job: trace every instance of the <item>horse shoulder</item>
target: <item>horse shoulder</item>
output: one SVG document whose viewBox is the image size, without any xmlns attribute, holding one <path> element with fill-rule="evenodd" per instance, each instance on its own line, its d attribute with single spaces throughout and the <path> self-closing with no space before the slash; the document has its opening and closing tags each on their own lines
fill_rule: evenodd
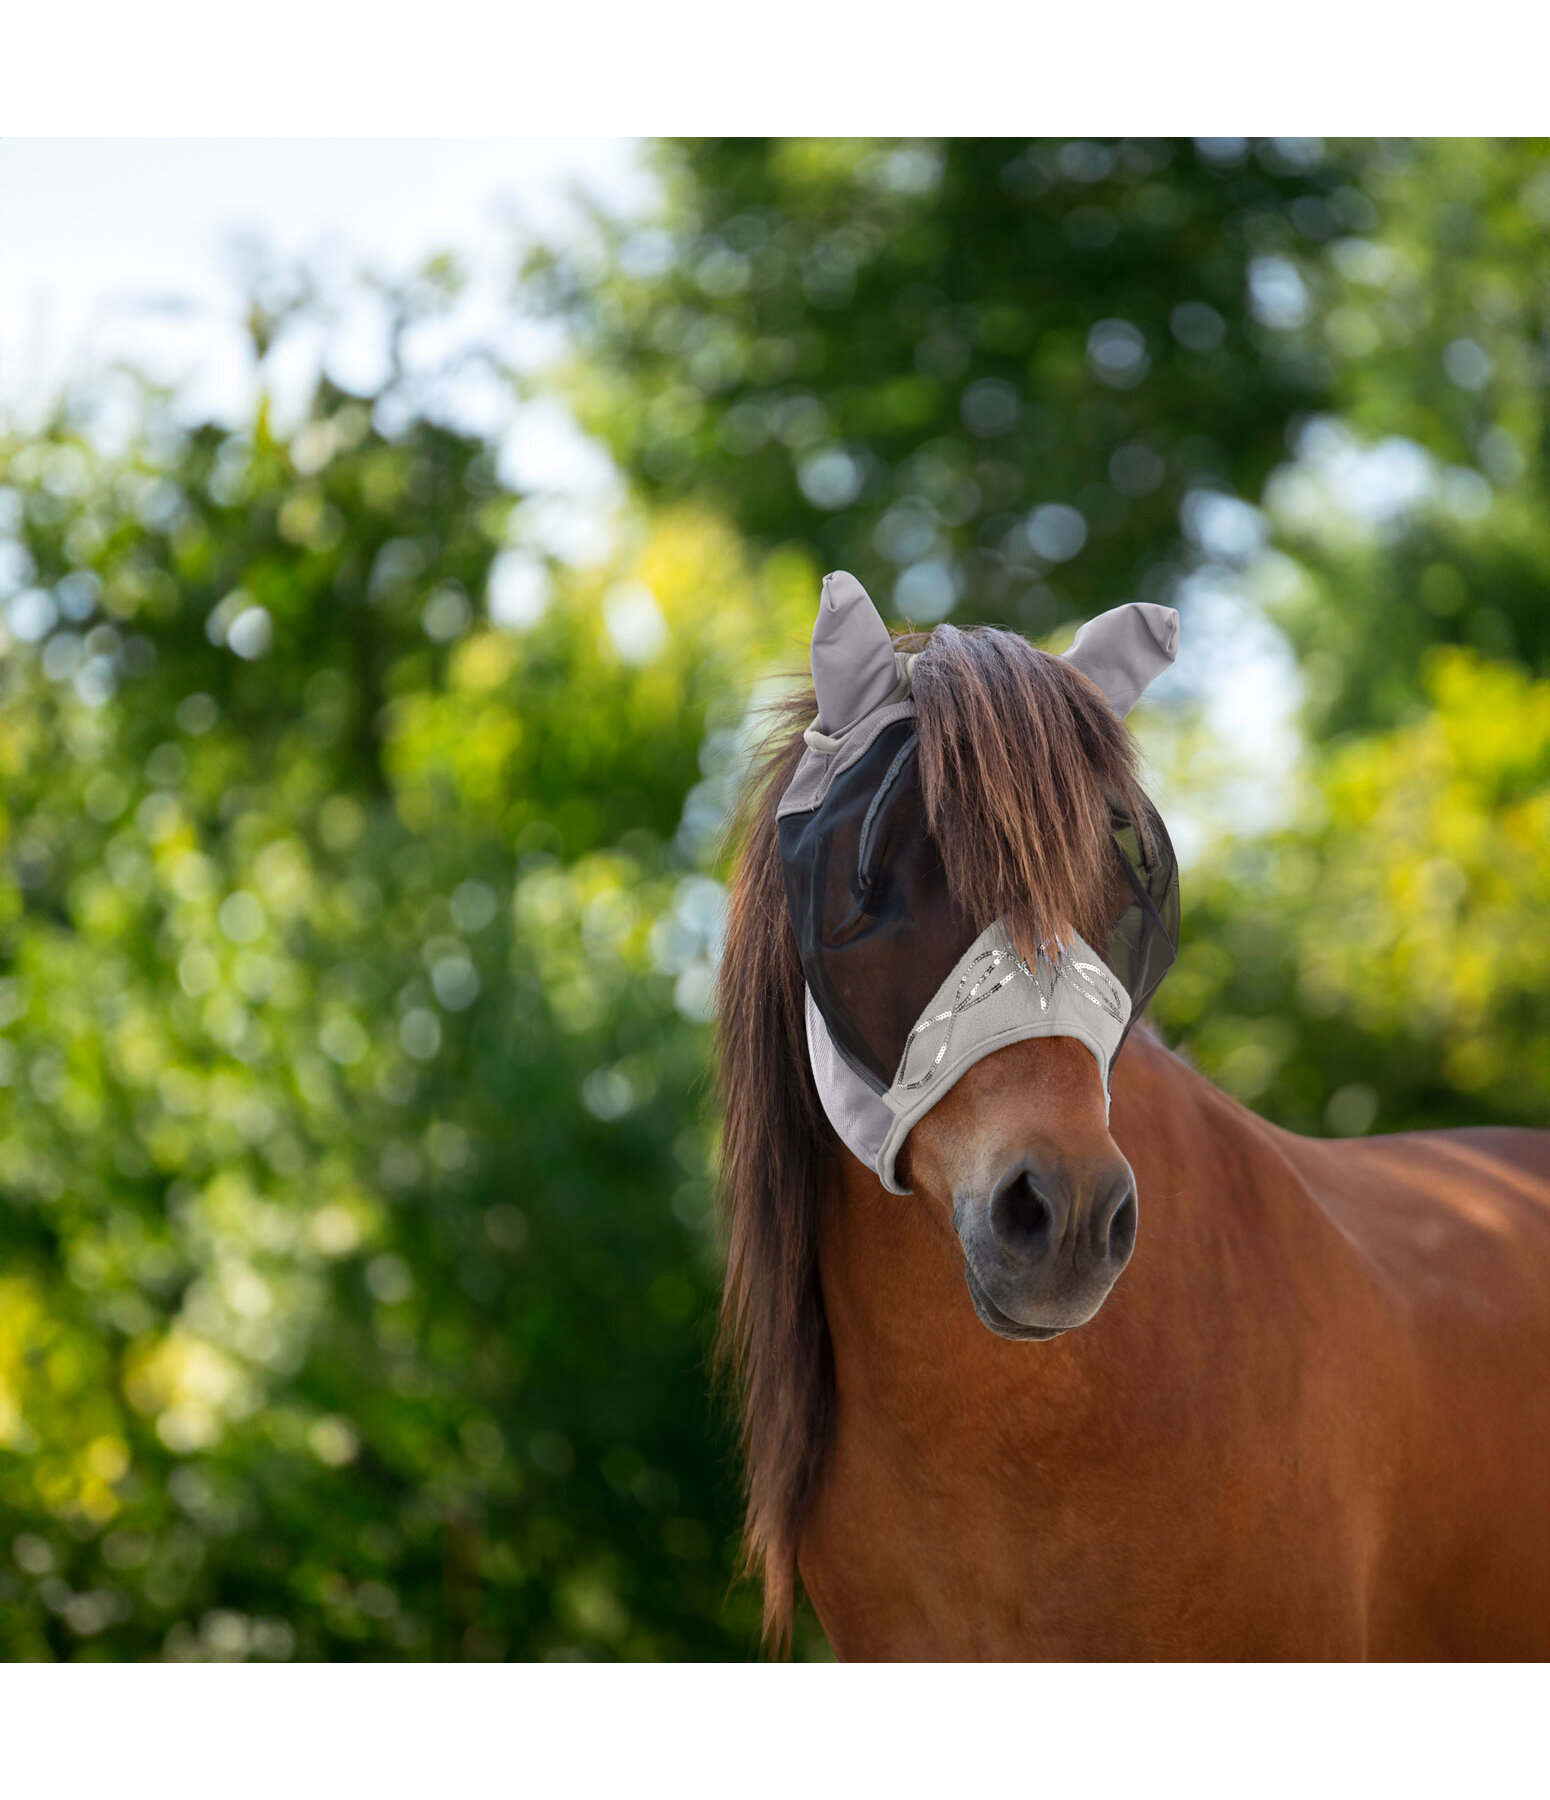
<svg viewBox="0 0 1550 1800">
<path fill-rule="evenodd" d="M 1413 1133 L 1321 1145 L 1303 1158 L 1313 1190 L 1368 1264 L 1388 1303 L 1389 1324 L 1375 1352 L 1395 1375 L 1384 1387 L 1386 1418 L 1403 1424 L 1374 1470 L 1383 1487 L 1381 1526 L 1374 1546 L 1375 1654 L 1509 1657 L 1550 1653 L 1550 1314 L 1550 1134 L 1480 1128 Z"/>
</svg>

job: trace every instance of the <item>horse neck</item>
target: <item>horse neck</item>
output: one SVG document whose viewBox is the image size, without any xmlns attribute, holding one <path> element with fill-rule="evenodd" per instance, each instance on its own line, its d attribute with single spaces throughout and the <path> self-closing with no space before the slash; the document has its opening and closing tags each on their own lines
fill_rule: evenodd
<svg viewBox="0 0 1550 1800">
<path fill-rule="evenodd" d="M 1159 1358 L 1175 1362 L 1180 1392 L 1204 1378 L 1250 1388 L 1263 1370 L 1280 1365 L 1311 1324 L 1307 1295 L 1346 1250 L 1298 1169 L 1301 1141 L 1254 1117 L 1147 1034 L 1136 1032 L 1115 1067 L 1110 1131 L 1135 1172 L 1140 1206 L 1139 1238 L 1132 1261 L 1094 1321 L 1047 1343 L 1008 1342 L 990 1332 L 972 1311 L 958 1240 L 945 1213 L 922 1197 L 890 1195 L 855 1159 L 845 1156 L 821 1235 L 820 1266 L 835 1361 L 841 1428 L 869 1416 L 906 1457 L 949 1458 L 984 1431 L 1050 1438 L 1077 1432 L 1090 1444 L 1094 1417 L 1122 1436 L 1124 1396 L 1157 1383 Z M 1150 1383 L 1135 1381 L 1137 1366 L 1147 1367 Z"/>
</svg>

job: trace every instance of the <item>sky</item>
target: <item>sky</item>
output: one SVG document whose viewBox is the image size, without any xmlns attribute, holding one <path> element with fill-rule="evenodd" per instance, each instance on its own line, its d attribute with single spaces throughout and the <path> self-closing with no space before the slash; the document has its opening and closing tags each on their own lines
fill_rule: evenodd
<svg viewBox="0 0 1550 1800">
<path fill-rule="evenodd" d="M 578 188 L 617 212 L 643 209 L 652 195 L 636 141 L 624 139 L 404 140 L 0 140 L 0 416 L 34 420 L 66 383 L 88 382 L 119 359 L 177 387 L 189 414 L 240 419 L 252 392 L 252 370 L 240 321 L 242 245 L 261 243 L 274 259 L 347 272 L 366 267 L 387 275 L 406 275 L 438 251 L 453 250 L 471 273 L 469 289 L 437 347 L 468 341 L 496 342 L 513 361 L 530 366 L 555 347 L 553 339 L 515 323 L 506 302 L 517 244 L 523 234 L 562 233 L 576 216 L 571 195 Z M 579 494 L 597 491 L 606 473 L 551 408 L 514 422 L 508 399 L 488 389 L 463 393 L 463 422 L 504 437 L 508 473 Z M 360 312 L 342 319 L 328 342 L 302 337 L 281 354 L 276 375 L 283 394 L 304 397 L 319 358 L 337 375 L 369 382 L 380 342 L 373 321 Z"/>
</svg>

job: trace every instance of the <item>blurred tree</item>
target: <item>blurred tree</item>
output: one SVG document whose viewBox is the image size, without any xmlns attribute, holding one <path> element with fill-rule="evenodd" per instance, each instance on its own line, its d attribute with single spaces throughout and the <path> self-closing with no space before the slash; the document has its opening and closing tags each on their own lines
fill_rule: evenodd
<svg viewBox="0 0 1550 1800">
<path fill-rule="evenodd" d="M 1295 353 L 1330 369 L 1330 413 L 1299 428 L 1296 460 L 1275 473 L 1264 496 L 1279 541 L 1297 557 L 1301 578 L 1281 583 L 1270 610 L 1298 645 L 1308 686 L 1310 723 L 1321 736 L 1399 721 L 1424 701 L 1423 664 L 1430 644 L 1458 644 L 1550 674 L 1550 508 L 1546 504 L 1550 427 L 1550 146 L 1545 141 L 1452 139 L 1368 144 L 1354 152 L 1374 209 L 1370 229 L 1358 234 L 1331 229 L 1318 249 L 1307 247 L 1285 277 L 1308 295 L 1277 327 Z"/>
<path fill-rule="evenodd" d="M 1219 843 L 1196 872 L 1184 964 L 1159 997 L 1159 1012 L 1216 1078 L 1271 1116 L 1300 1129 L 1345 1132 L 1500 1120 L 1550 1125 L 1550 973 L 1544 954 L 1550 855 L 1550 765 L 1544 753 L 1550 670 L 1550 509 L 1545 506 L 1550 377 L 1550 160 L 1544 142 L 1450 140 L 1361 144 L 1349 150 L 1375 211 L 1364 233 L 1334 231 L 1287 262 L 1279 278 L 1296 301 L 1266 327 L 1330 369 L 1329 409 L 1293 432 L 1294 456 L 1271 473 L 1263 494 L 1270 545 L 1212 495 L 1196 503 L 1196 535 L 1206 559 L 1196 577 L 1235 586 L 1288 631 L 1299 654 L 1306 726 L 1315 742 L 1300 819 L 1258 843 Z M 1237 531 L 1249 553 L 1235 558 L 1212 543 Z"/>
<path fill-rule="evenodd" d="M 662 217 L 643 226 L 600 223 L 606 275 L 591 256 L 537 255 L 527 271 L 580 340 L 571 390 L 581 415 L 653 498 L 706 494 L 757 544 L 811 544 L 825 566 L 847 566 L 900 619 L 987 618 L 1037 635 L 1126 597 L 1161 598 L 1189 558 L 1179 530 L 1180 502 L 1199 487 L 1253 498 L 1285 452 L 1287 424 L 1328 404 L 1331 364 L 1296 337 L 1274 329 L 1304 296 L 1291 257 L 1314 241 L 1371 228 L 1375 202 L 1353 180 L 1352 159 L 1309 140 L 969 140 L 933 143 L 729 140 L 675 142 L 659 152 L 668 197 Z"/>
<path fill-rule="evenodd" d="M 709 1656 L 748 1653 L 757 1624 L 747 1595 L 727 1600 L 735 1519 L 729 1451 L 705 1398 L 703 1320 L 714 1283 L 699 1078 L 720 901 L 682 816 L 709 726 L 736 727 L 744 658 L 779 627 L 790 564 L 753 579 L 725 530 L 687 513 L 658 518 L 633 560 L 588 578 L 565 576 L 524 545 L 521 499 L 501 489 L 488 448 L 416 415 L 392 384 L 375 404 L 323 384 L 301 430 L 176 430 L 156 403 L 137 446 L 108 461 L 67 420 L 0 451 L 0 1309 L 0 1647 L 11 1656 Z"/>
<path fill-rule="evenodd" d="M 1185 948 L 1154 1003 L 1162 1022 L 1230 1092 L 1294 1130 L 1338 1135 L 1482 1123 L 1550 1124 L 1550 814 L 1550 684 L 1460 647 L 1435 647 L 1423 663 L 1425 710 L 1395 729 L 1349 738 L 1322 760 L 1299 819 L 1265 837 L 1220 844 L 1193 873 L 1185 913 Z"/>
<path fill-rule="evenodd" d="M 1037 635 L 1127 597 L 1170 598 L 1183 571 L 1218 554 L 1242 562 L 1264 547 L 1256 514 L 1208 504 L 1217 495 L 1270 504 L 1273 521 L 1304 566 L 1273 611 L 1305 655 L 1315 721 L 1328 729 L 1398 716 L 1419 694 L 1421 656 L 1431 642 L 1461 642 L 1544 669 L 1550 656 L 1550 527 L 1543 504 L 1550 297 L 1550 156 L 1543 141 L 1052 140 L 922 143 L 732 140 L 671 142 L 658 152 L 667 198 L 661 218 L 627 227 L 599 220 L 604 260 L 539 254 L 528 265 L 539 293 L 579 334 L 570 390 L 584 417 L 652 497 L 705 493 L 757 543 L 799 540 L 828 565 L 848 565 L 900 619 L 987 618 Z"/>
</svg>

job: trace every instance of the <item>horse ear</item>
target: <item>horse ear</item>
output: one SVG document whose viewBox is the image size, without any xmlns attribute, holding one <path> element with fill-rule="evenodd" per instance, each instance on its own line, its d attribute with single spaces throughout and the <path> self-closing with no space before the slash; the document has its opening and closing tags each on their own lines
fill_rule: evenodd
<svg viewBox="0 0 1550 1800">
<path fill-rule="evenodd" d="M 1120 718 L 1127 715 L 1156 676 L 1173 663 L 1178 648 L 1179 616 L 1175 609 L 1155 604 L 1134 602 L 1117 607 L 1084 623 L 1063 658 L 1094 682 L 1101 689 Z"/>
<path fill-rule="evenodd" d="M 811 666 L 819 710 L 818 729 L 829 736 L 838 735 L 888 698 L 900 683 L 892 641 L 881 617 L 861 584 L 848 572 L 836 571 L 825 577 L 812 640 Z"/>
</svg>

